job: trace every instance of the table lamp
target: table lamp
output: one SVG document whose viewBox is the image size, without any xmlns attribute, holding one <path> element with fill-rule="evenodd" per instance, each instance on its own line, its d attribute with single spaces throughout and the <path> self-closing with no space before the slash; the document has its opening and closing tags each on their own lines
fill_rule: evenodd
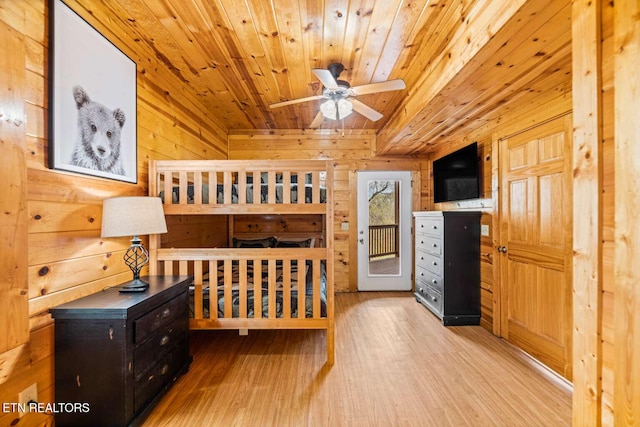
<svg viewBox="0 0 640 427">
<path fill-rule="evenodd" d="M 149 287 L 148 283 L 140 279 L 140 271 L 149 261 L 149 253 L 143 246 L 139 236 L 144 235 L 166 233 L 167 229 L 162 203 L 160 197 L 132 196 L 104 199 L 103 204 L 101 238 L 113 237 L 132 236 L 131 244 L 124 256 L 125 264 L 133 271 L 133 280 L 124 284 L 120 288 L 120 292 L 143 292 Z"/>
</svg>

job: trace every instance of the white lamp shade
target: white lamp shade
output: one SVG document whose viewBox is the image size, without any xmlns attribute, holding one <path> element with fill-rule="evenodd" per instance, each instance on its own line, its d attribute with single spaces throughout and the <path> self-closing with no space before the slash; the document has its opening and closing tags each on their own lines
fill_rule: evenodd
<svg viewBox="0 0 640 427">
<path fill-rule="evenodd" d="M 159 197 L 153 197 L 134 196 L 130 197 L 116 197 L 103 200 L 102 225 L 101 237 L 111 237 L 134 236 L 165 233 L 167 232 L 166 222 L 161 200 Z"/>
<path fill-rule="evenodd" d="M 333 120 L 339 119 L 343 119 L 352 113 L 353 106 L 352 106 L 351 102 L 345 99 L 340 99 L 337 101 L 333 100 L 329 100 L 321 104 L 320 108 L 322 113 L 325 118 Z"/>
<path fill-rule="evenodd" d="M 335 103 L 333 100 L 329 100 L 325 102 L 319 106 L 324 117 L 333 120 L 337 119 L 336 118 L 336 113 L 337 111 Z"/>
<path fill-rule="evenodd" d="M 353 107 L 351 102 L 345 99 L 340 99 L 338 102 L 338 111 L 340 119 L 343 119 L 352 113 L 352 111 Z"/>
</svg>

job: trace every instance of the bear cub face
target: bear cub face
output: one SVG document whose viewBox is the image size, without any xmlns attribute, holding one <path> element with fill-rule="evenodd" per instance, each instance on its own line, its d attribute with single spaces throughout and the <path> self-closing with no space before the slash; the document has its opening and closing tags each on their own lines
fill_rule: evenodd
<svg viewBox="0 0 640 427">
<path fill-rule="evenodd" d="M 121 130 L 125 122 L 124 112 L 120 109 L 111 110 L 99 103 L 92 101 L 82 87 L 76 85 L 73 89 L 73 94 L 78 110 L 78 137 L 72 157 L 72 164 L 91 169 L 124 175 L 124 171 L 120 157 L 121 139 Z"/>
</svg>

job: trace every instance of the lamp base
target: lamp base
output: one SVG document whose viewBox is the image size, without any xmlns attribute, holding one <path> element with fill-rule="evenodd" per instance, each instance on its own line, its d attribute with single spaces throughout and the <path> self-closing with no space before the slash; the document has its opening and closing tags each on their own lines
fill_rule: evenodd
<svg viewBox="0 0 640 427">
<path fill-rule="evenodd" d="M 140 279 L 134 279 L 122 285 L 119 290 L 120 293 L 140 292 L 144 292 L 148 289 L 149 285 L 148 283 Z"/>
</svg>

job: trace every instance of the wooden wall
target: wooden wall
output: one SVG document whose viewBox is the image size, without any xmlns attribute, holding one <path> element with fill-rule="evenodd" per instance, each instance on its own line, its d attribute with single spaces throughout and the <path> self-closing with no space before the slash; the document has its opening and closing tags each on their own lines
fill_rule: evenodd
<svg viewBox="0 0 640 427">
<path fill-rule="evenodd" d="M 47 166 L 48 64 L 48 6 L 45 0 L 4 1 L 0 2 L 0 42 L 3 47 L 0 63 L 0 149 L 4 165 L 0 174 L 3 212 L 11 212 L 0 219 L 0 237 L 3 249 L 0 289 L 0 402 L 17 402 L 19 391 L 37 382 L 39 401 L 53 402 L 53 325 L 48 308 L 130 279 L 131 273 L 122 261 L 123 252 L 129 244 L 129 239 L 100 239 L 101 205 L 104 198 L 121 195 L 147 195 L 147 159 L 222 159 L 226 158 L 226 132 L 215 123 L 207 112 L 200 109 L 195 95 L 161 64 L 150 47 L 137 42 L 134 27 L 113 26 L 115 9 L 105 9 L 103 1 L 66 1 L 69 5 L 137 63 L 138 185 L 49 170 Z M 20 420 L 20 425 L 51 425 L 52 417 L 30 414 Z M 0 413 L 0 425 L 11 425 L 18 419 L 18 413 Z M 110 2 L 109 7 L 116 8 L 116 2 Z"/>
<path fill-rule="evenodd" d="M 419 176 L 421 162 L 408 158 L 374 158 L 375 148 L 375 132 L 368 130 L 347 130 L 343 131 L 329 130 L 310 130 L 306 131 L 288 130 L 267 131 L 239 130 L 229 132 L 229 159 L 236 160 L 265 159 L 334 159 L 334 208 L 335 288 L 337 292 L 357 291 L 357 270 L 350 265 L 356 265 L 357 240 L 356 236 L 357 216 L 357 206 L 355 198 L 356 170 L 414 170 L 415 177 Z M 414 188 L 414 210 L 419 209 L 419 188 Z M 350 225 L 348 231 L 342 228 L 343 223 Z"/>
<path fill-rule="evenodd" d="M 574 7 L 574 50 L 577 60 L 574 67 L 581 70 L 580 79 L 574 79 L 575 93 L 574 109 L 583 119 L 574 124 L 576 135 L 574 139 L 574 186 L 582 192 L 574 201 L 574 210 L 584 213 L 576 216 L 575 228 L 582 238 L 575 246 L 574 269 L 581 275 L 573 282 L 583 307 L 574 322 L 574 424 L 599 422 L 603 425 L 636 425 L 640 410 L 638 398 L 638 373 L 637 334 L 633 333 L 638 320 L 637 309 L 629 308 L 637 304 L 637 279 L 637 264 L 627 251 L 637 243 L 631 230 L 637 227 L 638 210 L 631 197 L 637 193 L 638 172 L 637 165 L 638 130 L 637 59 L 639 42 L 637 2 L 611 2 L 603 0 L 597 2 L 575 2 Z"/>
<path fill-rule="evenodd" d="M 601 339 L 602 363 L 601 376 L 602 380 L 601 417 L 603 425 L 613 425 L 614 407 L 614 363 L 615 357 L 614 334 L 615 264 L 615 191 L 616 187 L 615 174 L 615 136 L 614 123 L 615 119 L 614 102 L 614 5 L 607 1 L 601 1 L 601 79 L 601 93 L 600 97 L 602 121 L 600 153 L 601 167 L 599 192 L 602 196 L 599 200 L 602 220 L 600 226 L 601 230 L 598 234 L 601 238 L 601 288 L 597 291 L 602 293 L 601 314 L 599 339 Z"/>
</svg>

